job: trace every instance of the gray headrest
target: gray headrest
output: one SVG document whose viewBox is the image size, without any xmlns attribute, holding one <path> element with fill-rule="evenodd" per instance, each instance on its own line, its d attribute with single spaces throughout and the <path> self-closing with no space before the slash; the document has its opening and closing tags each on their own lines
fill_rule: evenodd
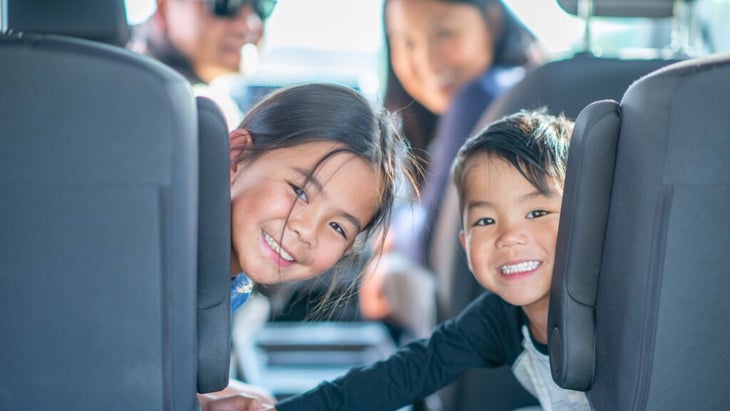
<svg viewBox="0 0 730 411">
<path fill-rule="evenodd" d="M 70 2 L 62 1 L 28 0 L 6 0 L 7 4 L 6 14 L 8 30 L 48 34 L 55 34 L 86 39 L 124 47 L 129 39 L 130 31 L 126 18 L 125 0 L 75 0 Z"/>
<path fill-rule="evenodd" d="M 645 17 L 652 18 L 669 17 L 673 15 L 673 10 L 674 0 L 587 0 L 586 3 L 593 3 L 593 16 L 618 17 Z M 579 3 L 583 0 L 558 0 L 560 7 L 569 14 L 578 15 L 578 9 Z"/>
</svg>

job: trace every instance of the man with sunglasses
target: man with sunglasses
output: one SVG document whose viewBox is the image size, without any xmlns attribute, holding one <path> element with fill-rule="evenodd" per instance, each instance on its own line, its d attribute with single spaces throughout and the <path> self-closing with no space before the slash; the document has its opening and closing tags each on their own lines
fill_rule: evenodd
<svg viewBox="0 0 730 411">
<path fill-rule="evenodd" d="M 197 94 L 207 96 L 218 102 L 227 117 L 230 128 L 235 127 L 240 120 L 240 111 L 228 94 L 213 86 L 213 81 L 224 75 L 239 73 L 247 62 L 242 61 L 242 47 L 247 44 L 258 45 L 264 33 L 265 20 L 272 12 L 277 0 L 157 0 L 156 12 L 143 24 L 135 28 L 132 40 L 127 48 L 154 58 L 176 70 L 191 82 Z"/>
<path fill-rule="evenodd" d="M 208 84 L 220 75 L 240 72 L 241 66 L 241 48 L 248 43 L 257 45 L 263 36 L 265 20 L 273 10 L 276 0 L 157 0 L 157 9 L 146 23 L 136 28 L 130 48 L 159 60 L 180 72 L 193 84 L 202 83 Z"/>
</svg>

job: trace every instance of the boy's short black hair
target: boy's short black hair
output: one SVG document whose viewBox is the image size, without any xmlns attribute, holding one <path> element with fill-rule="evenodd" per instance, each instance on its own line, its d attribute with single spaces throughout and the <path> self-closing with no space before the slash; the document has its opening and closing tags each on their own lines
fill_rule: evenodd
<svg viewBox="0 0 730 411">
<path fill-rule="evenodd" d="M 452 166 L 452 177 L 461 202 L 464 189 L 463 185 L 469 163 L 477 154 L 488 154 L 504 160 L 511 164 L 543 195 L 550 195 L 549 179 L 554 178 L 564 182 L 569 143 L 574 123 L 562 114 L 556 116 L 548 114 L 545 108 L 535 110 L 524 110 L 490 123 L 480 132 L 468 139 L 459 150 Z"/>
</svg>

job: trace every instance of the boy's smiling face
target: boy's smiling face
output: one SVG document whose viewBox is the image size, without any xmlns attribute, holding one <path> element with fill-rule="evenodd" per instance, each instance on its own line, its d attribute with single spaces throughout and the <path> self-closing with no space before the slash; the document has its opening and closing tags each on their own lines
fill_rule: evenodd
<svg viewBox="0 0 730 411">
<path fill-rule="evenodd" d="M 547 309 L 549 298 L 562 197 L 562 186 L 558 179 L 551 180 L 549 185 L 553 193 L 549 196 L 542 195 L 512 164 L 492 155 L 478 154 L 470 160 L 464 174 L 462 201 L 463 230 L 459 237 L 467 255 L 470 269 L 482 286 L 498 295 L 511 304 L 526 308 Z"/>
</svg>

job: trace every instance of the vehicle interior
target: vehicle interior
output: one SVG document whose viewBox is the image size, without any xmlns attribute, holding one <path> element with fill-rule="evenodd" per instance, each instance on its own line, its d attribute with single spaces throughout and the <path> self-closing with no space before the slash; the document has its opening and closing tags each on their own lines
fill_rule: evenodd
<svg viewBox="0 0 730 411">
<path fill-rule="evenodd" d="M 7 315 L 0 332 L 0 410 L 77 409 L 200 410 L 195 394 L 222 390 L 232 377 L 264 388 L 280 399 L 302 392 L 353 367 L 382 359 L 399 348 L 385 323 L 361 320 L 353 297 L 339 309 L 339 317 L 312 319 L 309 311 L 322 294 L 317 282 L 259 289 L 242 311 L 230 315 L 230 159 L 225 117 L 214 100 L 196 96 L 186 80 L 159 62 L 124 49 L 132 27 L 133 0 L 77 0 L 71 4 L 26 0 L 0 0 L 0 186 L 0 311 Z M 554 47 L 550 60 L 530 70 L 521 81 L 486 109 L 476 129 L 519 109 L 543 107 L 576 120 L 570 151 L 560 224 L 549 319 L 549 347 L 553 379 L 561 387 L 585 391 L 594 410 L 724 409 L 730 401 L 723 348 L 730 345 L 729 282 L 722 258 L 729 254 L 730 147 L 730 96 L 730 0 L 541 0 L 577 28 L 569 47 Z M 378 100 L 381 82 L 382 45 L 379 4 L 364 6 L 356 25 L 348 14 L 332 19 L 366 46 L 338 54 L 317 45 L 309 34 L 288 45 L 276 29 L 321 12 L 294 0 L 279 0 L 259 56 L 258 70 L 222 82 L 243 110 L 260 96 L 283 85 L 312 80 L 345 83 Z M 413 323 L 435 325 L 455 315 L 484 291 L 470 273 L 458 237 L 460 218 L 453 186 L 443 198 L 429 255 L 431 275 L 404 282 L 393 278 L 392 297 L 415 305 L 402 307 Z M 537 400 L 519 385 L 508 367 L 470 370 L 436 394 L 406 407 L 402 411 L 511 410 L 538 406 Z M 542 19 L 533 0 L 504 1 L 527 23 Z M 556 23 L 532 29 L 547 41 Z M 333 13 L 343 5 L 324 1 Z M 357 23 L 369 30 L 356 38 Z M 411 300 L 415 289 L 423 300 Z"/>
</svg>

